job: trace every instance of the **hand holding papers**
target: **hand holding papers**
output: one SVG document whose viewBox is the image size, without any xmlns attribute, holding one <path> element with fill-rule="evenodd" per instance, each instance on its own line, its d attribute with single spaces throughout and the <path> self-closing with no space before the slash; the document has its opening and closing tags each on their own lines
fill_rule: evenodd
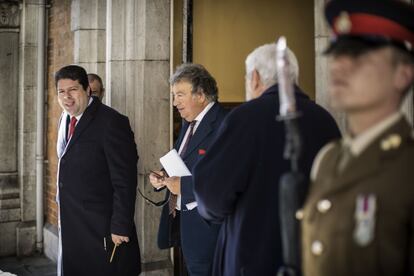
<svg viewBox="0 0 414 276">
<path fill-rule="evenodd" d="M 160 162 L 167 173 L 170 177 L 176 176 L 179 177 L 187 176 L 191 176 L 191 173 L 179 155 L 175 149 L 173 149 L 165 155 L 164 156 L 160 158 Z"/>
</svg>

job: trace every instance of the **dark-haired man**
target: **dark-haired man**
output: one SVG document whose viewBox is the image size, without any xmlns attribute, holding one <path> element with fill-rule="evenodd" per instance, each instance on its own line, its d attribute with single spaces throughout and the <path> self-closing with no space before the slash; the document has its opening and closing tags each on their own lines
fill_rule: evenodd
<svg viewBox="0 0 414 276">
<path fill-rule="evenodd" d="M 140 271 L 140 254 L 134 220 L 135 202 L 137 179 L 137 164 L 138 158 L 134 136 L 129 124 L 128 118 L 90 96 L 90 89 L 86 72 L 81 66 L 69 65 L 56 72 L 55 79 L 58 101 L 63 110 L 59 126 L 57 149 L 59 159 L 57 183 L 57 198 L 59 209 L 59 252 L 58 275 L 70 276 L 107 275 L 124 275 L 137 276 Z"/>
<path fill-rule="evenodd" d="M 197 204 L 193 191 L 193 181 L 191 176 L 181 177 L 171 177 L 161 180 L 151 173 L 150 180 L 155 188 L 167 187 L 170 194 L 170 204 L 164 206 L 161 217 L 158 238 L 158 244 L 160 248 L 168 248 L 174 246 L 181 246 L 189 275 L 210 276 L 212 262 L 217 240 L 217 236 L 220 225 L 208 225 L 200 216 L 197 210 Z M 173 103 L 183 119 L 183 124 L 175 148 L 187 166 L 191 170 L 199 159 L 209 150 L 209 146 L 216 131 L 219 127 L 225 115 L 225 111 L 218 102 L 218 88 L 215 80 L 203 66 L 196 64 L 183 64 L 177 68 L 170 81 L 172 87 Z"/>
<path fill-rule="evenodd" d="M 414 80 L 414 7 L 401 1 L 387 0 L 335 0 L 328 2 L 325 13 L 335 35 L 328 50 L 330 78 L 329 89 L 333 107 L 346 114 L 348 124 L 347 135 L 341 140 L 326 146 L 319 154 L 313 166 L 311 191 L 304 209 L 303 228 L 303 271 L 306 276 L 391 275 L 414 275 L 414 169 L 414 142 L 412 129 L 399 110 L 402 102 Z"/>
</svg>

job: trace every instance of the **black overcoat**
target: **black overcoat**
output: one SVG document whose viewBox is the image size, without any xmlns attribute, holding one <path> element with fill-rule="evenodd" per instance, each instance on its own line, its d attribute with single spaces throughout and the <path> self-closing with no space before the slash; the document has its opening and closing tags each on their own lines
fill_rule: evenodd
<svg viewBox="0 0 414 276">
<path fill-rule="evenodd" d="M 224 120 L 215 140 L 204 158 L 200 160 L 194 169 L 193 174 L 195 193 L 201 215 L 212 222 L 223 222 L 215 255 L 213 275 L 237 276 L 242 275 L 275 275 L 282 261 L 282 255 L 278 203 L 278 185 L 280 176 L 289 169 L 289 163 L 283 157 L 285 140 L 284 123 L 274 120 L 279 111 L 279 101 L 277 84 L 269 88 L 263 95 L 236 108 Z M 308 176 L 314 158 L 320 148 L 331 140 L 340 136 L 336 123 L 329 113 L 309 99 L 306 95 L 296 88 L 296 97 L 298 108 L 302 114 L 298 124 L 304 140 L 304 150 L 301 162 L 301 170 Z"/>
<path fill-rule="evenodd" d="M 126 275 L 137 276 L 140 271 L 140 255 L 134 219 L 137 178 L 137 166 L 138 156 L 134 136 L 127 118 L 95 98 L 87 108 L 76 126 L 73 136 L 60 160 L 58 172 L 58 176 L 61 231 L 63 276 L 113 275 Z M 116 250 L 113 262 L 109 263 L 113 245 L 111 239 L 111 233 L 130 237 L 130 242 L 119 246 Z M 60 123 L 66 123 L 65 117 Z"/>
</svg>

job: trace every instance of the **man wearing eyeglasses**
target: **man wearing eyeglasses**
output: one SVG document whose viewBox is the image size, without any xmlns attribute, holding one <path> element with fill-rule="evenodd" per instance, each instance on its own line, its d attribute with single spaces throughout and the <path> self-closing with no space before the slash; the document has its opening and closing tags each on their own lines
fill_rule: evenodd
<svg viewBox="0 0 414 276">
<path fill-rule="evenodd" d="M 196 202 L 193 191 L 193 182 L 191 176 L 181 177 L 165 177 L 163 172 L 159 171 L 150 174 L 150 181 L 155 188 L 168 188 L 169 204 L 164 205 L 161 217 L 158 238 L 158 244 L 161 249 L 173 247 L 181 247 L 182 249 L 187 269 L 190 275 L 205 276 L 211 275 L 211 267 L 219 229 L 220 225 L 208 225 L 198 214 Z M 196 64 L 184 64 L 179 67 L 171 78 L 170 83 L 172 87 L 173 104 L 177 109 L 183 119 L 183 124 L 175 148 L 187 166 L 191 170 L 198 160 L 208 151 L 210 143 L 214 135 L 225 115 L 225 111 L 217 101 L 218 97 L 218 88 L 215 80 L 203 66 Z"/>
<path fill-rule="evenodd" d="M 71 276 L 108 275 L 137 276 L 140 271 L 140 255 L 134 219 L 137 178 L 137 164 L 138 158 L 134 136 L 129 124 L 128 118 L 102 103 L 99 99 L 91 96 L 86 71 L 80 66 L 71 65 L 61 68 L 55 75 L 55 80 L 59 104 L 63 110 L 59 125 L 57 147 L 59 160 L 57 182 L 58 221 L 59 227 L 59 248 L 58 275 Z"/>
</svg>

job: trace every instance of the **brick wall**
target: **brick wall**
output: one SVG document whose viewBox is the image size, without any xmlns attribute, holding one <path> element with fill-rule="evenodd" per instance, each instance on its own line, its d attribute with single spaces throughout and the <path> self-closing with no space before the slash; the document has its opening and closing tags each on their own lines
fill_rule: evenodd
<svg viewBox="0 0 414 276">
<path fill-rule="evenodd" d="M 61 111 L 57 101 L 56 92 L 54 81 L 54 73 L 65 65 L 72 64 L 74 59 L 73 54 L 74 38 L 70 27 L 71 21 L 71 0 L 50 0 L 51 8 L 49 9 L 48 28 L 48 45 L 47 78 L 48 93 L 47 128 L 47 155 L 48 163 L 46 169 L 45 203 L 46 213 L 46 221 L 57 226 L 57 206 L 55 201 L 56 189 L 57 157 L 56 152 L 57 126 Z"/>
</svg>

